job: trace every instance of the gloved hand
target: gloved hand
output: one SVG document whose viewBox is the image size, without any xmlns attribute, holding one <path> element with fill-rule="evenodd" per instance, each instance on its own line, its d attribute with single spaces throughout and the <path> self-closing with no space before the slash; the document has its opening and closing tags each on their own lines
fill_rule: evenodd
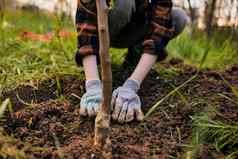
<svg viewBox="0 0 238 159">
<path fill-rule="evenodd" d="M 80 104 L 80 114 L 83 116 L 90 116 L 88 117 L 96 116 L 96 115 L 99 110 L 100 105 L 102 101 L 102 90 L 101 81 L 99 80 L 91 80 L 86 82 L 86 93 L 82 96 Z"/>
<path fill-rule="evenodd" d="M 116 120 L 121 123 L 128 122 L 132 121 L 134 118 L 139 121 L 141 121 L 142 120 L 144 116 L 142 111 L 141 108 L 141 102 L 139 96 L 137 95 L 137 91 L 138 91 L 140 86 L 139 82 L 138 82 L 134 80 L 127 80 L 122 87 L 120 87 L 113 92 L 112 99 L 112 103 L 113 111 L 112 116 L 113 120 Z"/>
</svg>

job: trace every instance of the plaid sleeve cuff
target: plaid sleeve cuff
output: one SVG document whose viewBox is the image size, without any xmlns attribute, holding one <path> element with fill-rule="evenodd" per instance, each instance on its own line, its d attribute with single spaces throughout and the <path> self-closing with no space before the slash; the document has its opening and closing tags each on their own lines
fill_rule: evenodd
<svg viewBox="0 0 238 159">
<path fill-rule="evenodd" d="M 83 59 L 85 56 L 85 55 L 83 55 L 80 51 L 81 50 L 78 50 L 75 55 L 75 60 L 78 66 L 83 66 Z M 93 52 L 89 53 L 91 54 L 87 54 L 86 56 L 90 55 L 95 55 L 97 60 L 97 64 L 100 64 L 100 60 L 99 55 Z"/>
<path fill-rule="evenodd" d="M 98 56 L 99 44 L 98 39 L 97 22 L 97 18 L 95 12 L 94 14 L 95 8 L 95 2 L 84 4 L 81 3 L 80 0 L 79 1 L 79 2 L 76 14 L 76 23 L 78 38 L 77 36 L 78 45 L 77 47 L 78 49 L 76 53 L 75 59 L 77 64 L 80 66 L 82 66 L 82 59 L 86 56 L 90 55 L 94 55 Z"/>
<path fill-rule="evenodd" d="M 156 40 L 149 39 L 144 41 L 143 45 L 144 53 L 155 55 L 157 55 L 158 56 L 157 61 L 162 61 L 166 59 L 167 55 L 168 55 L 165 47 L 166 47 L 169 41 L 169 39 L 167 38 L 160 38 L 160 40 L 154 41 Z"/>
</svg>

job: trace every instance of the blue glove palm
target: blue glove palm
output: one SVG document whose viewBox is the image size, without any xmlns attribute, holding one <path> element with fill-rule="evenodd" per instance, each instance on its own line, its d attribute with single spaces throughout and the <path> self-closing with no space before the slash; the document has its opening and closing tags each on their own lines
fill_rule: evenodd
<svg viewBox="0 0 238 159">
<path fill-rule="evenodd" d="M 82 96 L 80 104 L 80 114 L 83 116 L 89 116 L 91 117 L 96 115 L 99 110 L 100 104 L 101 106 L 102 98 L 102 94 L 101 81 L 99 80 L 94 80 L 90 81 L 87 81 L 86 84 L 86 93 Z"/>
</svg>

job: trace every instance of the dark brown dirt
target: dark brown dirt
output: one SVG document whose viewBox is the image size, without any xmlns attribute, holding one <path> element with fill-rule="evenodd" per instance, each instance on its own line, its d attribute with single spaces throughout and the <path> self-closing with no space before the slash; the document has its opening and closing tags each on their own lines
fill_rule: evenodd
<svg viewBox="0 0 238 159">
<path fill-rule="evenodd" d="M 18 141 L 32 145 L 24 149 L 25 153 L 31 157 L 48 159 L 55 158 L 66 158 L 70 159 L 77 158 L 100 158 L 100 152 L 93 147 L 94 125 L 94 119 L 80 118 L 79 113 L 79 97 L 84 93 L 84 82 L 74 77 L 61 77 L 60 81 L 62 89 L 61 91 L 65 98 L 57 98 L 57 93 L 56 84 L 52 81 L 43 82 L 39 85 L 39 89 L 35 90 L 29 87 L 21 86 L 13 91 L 5 92 L 4 97 L 10 97 L 16 107 L 12 113 L 8 113 L 1 125 L 3 126 L 5 134 L 12 134 Z M 220 113 L 216 118 L 231 122 L 238 121 L 238 111 L 236 103 L 238 100 L 234 95 L 231 90 L 221 78 L 218 72 L 208 70 L 199 73 L 197 78 L 179 91 L 183 95 L 186 100 L 182 100 L 178 94 L 173 95 L 160 105 L 153 114 L 142 123 L 134 122 L 124 125 L 112 122 L 111 134 L 113 157 L 120 159 L 128 158 L 135 159 L 154 158 L 158 159 L 177 158 L 181 158 L 183 154 L 182 144 L 188 143 L 191 132 L 191 116 L 201 112 L 209 106 L 217 106 Z M 144 112 L 147 112 L 151 106 L 170 92 L 174 86 L 178 86 L 195 74 L 197 70 L 191 67 L 183 65 L 181 61 L 174 60 L 162 66 L 175 70 L 176 75 L 170 76 L 153 71 L 149 75 L 143 84 L 139 94 L 142 100 Z M 238 89 L 238 65 L 222 73 L 223 77 Z M 127 78 L 130 71 L 120 70 L 113 73 L 114 77 L 114 87 L 118 86 Z M 33 106 L 26 106 L 16 98 L 17 91 L 23 101 L 29 102 L 33 100 Z M 42 150 L 32 150 L 32 147 L 42 147 L 47 148 Z M 220 94 L 223 94 L 235 101 L 230 101 Z M 4 143 L 0 142 L 0 147 Z M 33 92 L 37 95 L 32 96 Z"/>
</svg>

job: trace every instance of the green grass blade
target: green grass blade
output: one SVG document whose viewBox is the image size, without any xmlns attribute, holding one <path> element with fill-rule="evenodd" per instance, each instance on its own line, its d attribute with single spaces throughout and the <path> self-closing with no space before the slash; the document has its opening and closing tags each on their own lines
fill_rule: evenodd
<svg viewBox="0 0 238 159">
<path fill-rule="evenodd" d="M 188 105 L 189 103 L 185 96 L 178 90 L 176 92 L 182 101 L 185 105 Z M 176 87 L 174 85 L 170 84 L 173 88 L 175 91 Z"/>
<path fill-rule="evenodd" d="M 172 91 L 160 100 L 154 105 L 152 107 L 146 114 L 144 118 L 145 119 L 149 117 L 156 109 L 156 108 L 171 96 L 177 92 L 179 90 L 195 79 L 197 76 L 197 74 L 193 76 L 189 79 L 179 86 L 177 87 Z"/>
<path fill-rule="evenodd" d="M 218 94 L 218 95 L 236 104 L 237 106 L 238 104 L 238 102 L 225 95 L 221 93 Z"/>
<path fill-rule="evenodd" d="M 225 82 L 227 86 L 231 89 L 233 94 L 237 97 L 238 97 L 238 90 L 233 86 L 232 85 L 229 81 L 228 81 L 220 74 L 221 79 Z"/>
<path fill-rule="evenodd" d="M 10 99 L 9 98 L 4 101 L 3 102 L 1 105 L 0 110 L 0 118 L 2 118 L 4 114 L 4 113 L 6 110 L 6 109 L 8 106 L 10 102 Z"/>
<path fill-rule="evenodd" d="M 201 60 L 198 68 L 201 69 L 203 66 L 208 56 L 210 48 L 207 48 L 204 53 Z"/>
</svg>

